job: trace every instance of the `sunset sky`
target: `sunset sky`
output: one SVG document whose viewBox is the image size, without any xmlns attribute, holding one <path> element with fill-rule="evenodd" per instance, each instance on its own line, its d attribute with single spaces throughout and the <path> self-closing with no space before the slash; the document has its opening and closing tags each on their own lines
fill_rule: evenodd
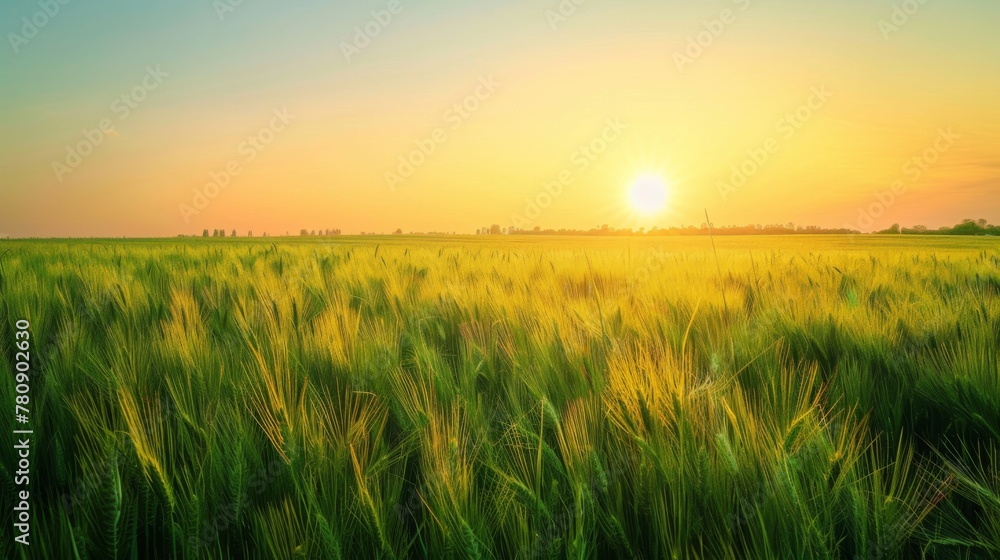
<svg viewBox="0 0 1000 560">
<path fill-rule="evenodd" d="M 639 1 L 635 0 L 467 1 L 418 0 L 265 2 L 257 0 L 180 0 L 168 3 L 11 0 L 0 7 L 6 42 L 0 50 L 0 111 L 5 131 L 0 140 L 0 236 L 169 236 L 219 228 L 275 234 L 338 227 L 345 232 L 440 231 L 469 233 L 492 223 L 546 228 L 641 227 L 701 224 L 706 207 L 716 224 L 787 223 L 882 230 L 895 222 L 936 227 L 975 217 L 1000 223 L 1000 3 L 995 0 L 820 1 L 786 0 Z M 667 186 L 665 205 L 646 211 L 629 198 L 632 186 L 651 177 Z"/>
</svg>

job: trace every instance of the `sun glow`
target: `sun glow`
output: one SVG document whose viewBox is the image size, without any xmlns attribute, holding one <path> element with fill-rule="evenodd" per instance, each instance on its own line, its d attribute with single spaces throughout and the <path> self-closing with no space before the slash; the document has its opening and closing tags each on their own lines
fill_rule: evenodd
<svg viewBox="0 0 1000 560">
<path fill-rule="evenodd" d="M 651 215 L 656 214 L 664 210 L 667 200 L 667 187 L 665 183 L 659 176 L 647 174 L 641 176 L 633 182 L 629 190 L 629 201 L 634 210 L 644 215 Z"/>
</svg>

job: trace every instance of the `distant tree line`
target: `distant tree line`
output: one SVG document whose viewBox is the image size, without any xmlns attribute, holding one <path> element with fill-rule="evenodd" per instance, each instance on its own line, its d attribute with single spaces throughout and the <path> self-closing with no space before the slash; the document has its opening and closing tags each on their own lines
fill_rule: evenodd
<svg viewBox="0 0 1000 560">
<path fill-rule="evenodd" d="M 928 229 L 926 226 L 920 225 L 914 226 L 910 228 L 902 227 L 898 224 L 894 224 L 889 228 L 875 233 L 882 234 L 941 235 L 983 235 L 1000 236 L 1000 226 L 990 224 L 984 219 L 975 220 L 969 219 L 965 219 L 961 223 L 951 227 L 942 227 L 935 230 Z"/>
<path fill-rule="evenodd" d="M 542 229 L 539 225 L 529 230 L 512 226 L 506 227 L 496 224 L 476 229 L 475 235 L 551 235 L 574 236 L 693 236 L 713 234 L 718 235 L 779 235 L 820 234 L 824 235 L 861 234 L 860 231 L 847 228 L 825 228 L 818 226 L 800 226 L 790 222 L 783 224 L 759 224 L 719 226 L 707 223 L 661 228 L 655 226 L 650 229 L 616 228 L 603 224 L 588 230 L 566 229 Z M 975 220 L 967 219 L 952 227 L 943 227 L 933 230 L 921 225 L 905 228 L 896 223 L 884 230 L 873 232 L 877 234 L 949 235 L 983 235 L 1000 236 L 1000 226 L 990 224 L 984 219 Z M 341 229 L 302 230 L 299 235 L 305 237 L 328 237 L 342 235 Z M 201 237 L 227 237 L 224 229 L 215 229 L 210 233 L 206 228 Z M 409 235 L 455 235 L 455 232 L 410 232 Z M 392 235 L 404 235 L 403 229 L 397 228 Z M 385 235 L 372 232 L 361 232 L 360 235 Z M 238 237 L 234 228 L 228 237 Z M 247 232 L 246 237 L 253 237 L 252 230 Z M 266 232 L 262 237 L 269 237 Z"/>
<path fill-rule="evenodd" d="M 830 235 L 861 234 L 860 231 L 848 228 L 826 228 L 812 225 L 802 226 L 790 222 L 785 224 L 718 225 L 706 223 L 676 227 L 659 228 L 654 226 L 650 229 L 615 228 L 604 224 L 588 230 L 568 229 L 543 229 L 537 226 L 532 229 L 522 229 L 511 226 L 504 228 L 497 224 L 475 230 L 477 235 L 549 235 L 578 236 L 694 236 L 711 234 L 716 235 Z M 991 225 L 984 219 L 977 220 L 967 219 L 953 227 L 943 227 L 933 230 L 921 225 L 908 228 L 895 224 L 888 229 L 874 232 L 878 234 L 968 235 L 1000 235 L 1000 226 Z"/>
<path fill-rule="evenodd" d="M 532 229 L 501 228 L 494 224 L 485 234 L 532 235 L 567 235 L 590 236 L 695 236 L 712 234 L 717 235 L 779 235 L 802 234 L 855 234 L 860 232 L 845 228 L 824 228 L 817 226 L 797 226 L 793 223 L 781 224 L 752 224 L 744 226 L 734 225 L 719 226 L 702 222 L 699 226 L 687 225 L 663 228 L 654 226 L 650 229 L 616 228 L 604 224 L 588 230 L 558 229 L 543 229 L 537 226 Z M 481 234 L 483 229 L 476 232 Z"/>
<path fill-rule="evenodd" d="M 213 230 L 210 234 L 208 229 L 204 229 L 201 237 L 227 237 L 225 229 L 217 229 Z M 237 229 L 233 229 L 228 237 L 238 237 Z M 247 232 L 246 237 L 253 237 L 254 235 L 252 230 Z M 264 237 L 268 237 L 268 235 L 265 231 L 262 236 Z"/>
<path fill-rule="evenodd" d="M 476 230 L 476 235 L 506 235 L 510 231 L 514 230 L 513 225 L 509 228 L 503 228 L 498 224 L 493 224 L 493 225 Z"/>
</svg>

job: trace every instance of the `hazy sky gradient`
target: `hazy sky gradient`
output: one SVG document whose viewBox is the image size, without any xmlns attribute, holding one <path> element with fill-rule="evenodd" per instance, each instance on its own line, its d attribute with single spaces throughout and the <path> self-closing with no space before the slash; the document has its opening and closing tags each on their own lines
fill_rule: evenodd
<svg viewBox="0 0 1000 560">
<path fill-rule="evenodd" d="M 402 11 L 348 63 L 342 50 L 388 1 L 244 1 L 220 19 L 211 0 L 178 0 L 165 5 L 71 0 L 25 43 L 13 39 L 40 8 L 38 3 L 17 0 L 0 6 L 6 42 L 0 50 L 0 113 L 7 133 L 0 137 L 0 233 L 15 236 L 151 236 L 200 233 L 203 228 L 276 233 L 324 228 L 358 231 L 470 231 L 496 222 L 505 226 L 565 170 L 574 178 L 530 226 L 578 228 L 700 224 L 706 207 L 717 224 L 789 222 L 837 226 L 859 223 L 859 207 L 869 207 L 898 179 L 907 186 L 870 225 L 880 229 L 895 223 L 941 226 L 969 217 L 1000 222 L 1000 41 L 996 41 L 1000 4 L 994 0 L 928 0 L 886 39 L 879 24 L 907 2 L 769 0 L 693 2 L 588 0 L 554 30 L 545 12 L 558 10 L 559 1 L 496 0 L 464 2 L 400 0 Z M 671 184 L 669 208 L 658 216 L 637 216 L 626 204 L 630 182 L 643 173 L 658 173 Z M 385 176 L 438 127 L 448 138 L 393 192 Z M 243 170 L 203 209 L 185 220 L 180 209 L 233 159 Z M 736 19 L 680 72 L 674 58 L 726 8 Z M 52 162 L 66 163 L 67 146 L 77 146 L 105 118 L 115 130 L 59 181 Z M 770 138 L 779 148 L 742 186 L 722 197 L 719 184 Z M 249 162 L 241 145 L 283 109 L 295 117 Z M 903 164 L 934 145 L 942 128 L 960 136 L 915 180 Z M 788 138 L 778 122 L 805 104 L 820 86 L 834 95 Z M 584 171 L 573 153 L 602 134 L 610 119 L 626 127 Z M 117 98 L 143 83 L 149 66 L 169 74 L 124 118 Z M 466 99 L 487 76 L 499 85 L 455 129 L 452 107 Z"/>
</svg>

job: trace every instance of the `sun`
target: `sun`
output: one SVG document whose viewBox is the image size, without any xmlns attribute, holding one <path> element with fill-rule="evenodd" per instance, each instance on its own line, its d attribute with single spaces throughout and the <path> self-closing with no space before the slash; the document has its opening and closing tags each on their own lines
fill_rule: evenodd
<svg viewBox="0 0 1000 560">
<path fill-rule="evenodd" d="M 664 181 L 658 176 L 650 174 L 645 174 L 636 179 L 629 189 L 629 201 L 634 210 L 644 215 L 652 215 L 661 212 L 666 206 L 668 190 Z"/>
</svg>

